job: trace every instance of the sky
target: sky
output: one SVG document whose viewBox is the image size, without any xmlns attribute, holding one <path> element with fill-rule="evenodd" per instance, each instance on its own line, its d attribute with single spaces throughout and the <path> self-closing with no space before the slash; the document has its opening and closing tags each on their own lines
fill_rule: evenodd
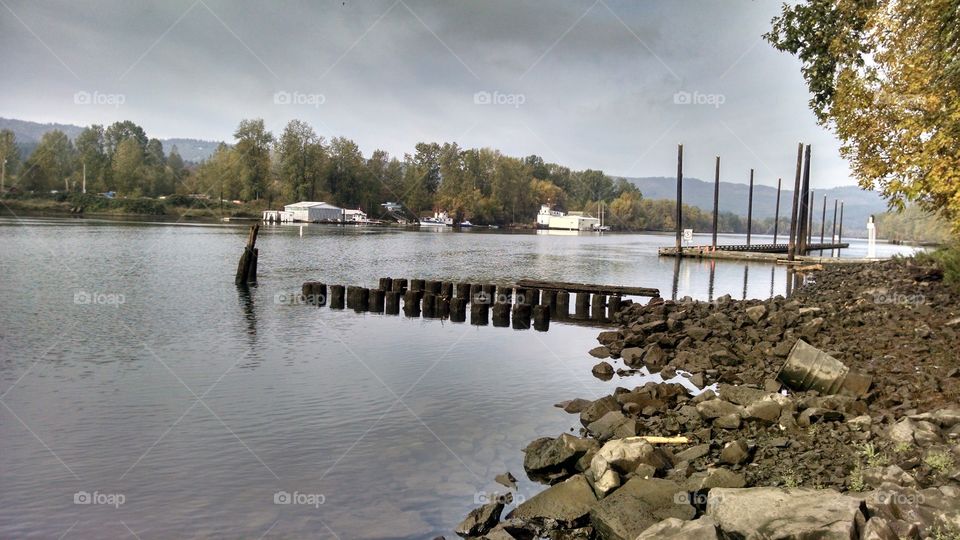
<svg viewBox="0 0 960 540">
<path fill-rule="evenodd" d="M 721 180 L 746 183 L 753 167 L 758 184 L 775 186 L 779 176 L 792 182 L 798 141 L 813 145 L 811 183 L 814 188 L 854 184 L 835 137 L 816 123 L 797 59 L 775 50 L 761 38 L 780 9 L 780 1 L 715 0 L 455 1 L 395 0 L 298 1 L 166 0 L 162 2 L 0 0 L 0 117 L 85 125 L 131 119 L 156 138 L 182 137 L 229 141 L 241 118 L 261 118 L 277 136 L 290 119 L 306 120 L 323 137 L 345 136 L 357 142 L 366 156 L 379 147 L 400 158 L 419 142 L 456 142 L 463 147 L 490 147 L 512 156 L 536 155 L 575 169 L 595 168 L 617 176 L 675 176 L 678 144 L 684 144 L 684 176 L 713 180 L 715 155 L 721 156 Z"/>
</svg>

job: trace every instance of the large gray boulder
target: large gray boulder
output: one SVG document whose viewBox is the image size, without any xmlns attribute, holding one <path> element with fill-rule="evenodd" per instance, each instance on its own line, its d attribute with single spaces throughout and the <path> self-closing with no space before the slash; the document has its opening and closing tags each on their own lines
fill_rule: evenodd
<svg viewBox="0 0 960 540">
<path fill-rule="evenodd" d="M 605 540 L 633 540 L 641 533 L 653 525 L 665 519 L 674 518 L 681 520 L 692 520 L 696 513 L 694 508 L 686 502 L 686 494 L 678 484 L 670 480 L 656 479 L 632 478 L 619 489 L 596 504 L 590 514 L 590 520 L 599 536 Z"/>
<path fill-rule="evenodd" d="M 650 527 L 637 536 L 635 540 L 718 540 L 716 524 L 708 515 L 698 519 L 690 521 L 674 518 L 669 518 Z"/>
<path fill-rule="evenodd" d="M 530 443 L 524 450 L 524 469 L 532 479 L 541 478 L 548 475 L 565 471 L 572 472 L 575 468 L 576 461 L 589 450 L 599 445 L 595 441 L 587 439 L 581 439 L 565 433 L 556 438 L 540 438 Z"/>
<path fill-rule="evenodd" d="M 583 475 L 576 475 L 563 482 L 554 485 L 521 504 L 508 514 L 507 518 L 523 520 L 545 530 L 560 528 L 573 528 L 584 524 L 591 509 L 596 503 L 596 498 L 590 485 Z"/>
<path fill-rule="evenodd" d="M 775 488 L 762 487 L 744 489 L 716 488 L 709 491 L 705 515 L 714 519 L 725 537 L 751 539 L 805 540 L 809 538 L 847 540 L 857 537 L 857 526 L 866 520 L 861 512 L 861 501 L 833 490 L 821 490 L 806 488 Z"/>
</svg>

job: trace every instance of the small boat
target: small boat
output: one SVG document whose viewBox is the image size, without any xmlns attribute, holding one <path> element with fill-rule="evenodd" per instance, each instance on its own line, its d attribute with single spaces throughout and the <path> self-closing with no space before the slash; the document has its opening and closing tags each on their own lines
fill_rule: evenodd
<svg viewBox="0 0 960 540">
<path fill-rule="evenodd" d="M 436 227 L 445 227 L 453 225 L 453 219 L 449 217 L 446 212 L 435 212 L 434 217 L 428 217 L 420 218 L 419 223 L 421 226 Z"/>
<path fill-rule="evenodd" d="M 469 220 L 465 220 L 460 223 L 460 227 L 463 228 L 470 228 L 474 226 Z"/>
</svg>

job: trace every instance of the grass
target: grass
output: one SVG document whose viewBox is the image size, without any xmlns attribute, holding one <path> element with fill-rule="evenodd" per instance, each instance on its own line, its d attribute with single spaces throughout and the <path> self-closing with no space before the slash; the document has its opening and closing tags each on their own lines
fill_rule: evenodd
<svg viewBox="0 0 960 540">
<path fill-rule="evenodd" d="M 857 464 L 851 473 L 849 481 L 849 490 L 856 492 L 861 492 L 865 490 L 867 486 L 864 480 L 862 467 L 860 463 Z"/>
<path fill-rule="evenodd" d="M 796 474 L 792 473 L 785 473 L 782 478 L 782 483 L 784 487 L 789 488 L 794 488 L 799 487 L 802 483 L 802 477 Z"/>
<path fill-rule="evenodd" d="M 946 474 L 954 467 L 954 461 L 952 456 L 948 453 L 944 451 L 935 451 L 927 454 L 924 458 L 924 463 L 936 472 L 942 475 Z"/>
<path fill-rule="evenodd" d="M 915 258 L 917 262 L 924 263 L 931 263 L 936 265 L 944 271 L 944 282 L 960 288 L 960 241 L 957 241 L 952 244 L 932 251 L 919 253 Z"/>
<path fill-rule="evenodd" d="M 903 454 L 909 452 L 913 447 L 910 443 L 906 442 L 898 442 L 893 448 L 893 452 L 897 454 Z"/>
<path fill-rule="evenodd" d="M 951 527 L 947 528 L 942 528 L 938 526 L 938 527 L 932 530 L 929 537 L 933 540 L 960 540 L 960 530 Z"/>
<path fill-rule="evenodd" d="M 869 467 L 885 467 L 890 464 L 888 457 L 881 453 L 871 441 L 860 446 L 860 453 Z"/>
</svg>

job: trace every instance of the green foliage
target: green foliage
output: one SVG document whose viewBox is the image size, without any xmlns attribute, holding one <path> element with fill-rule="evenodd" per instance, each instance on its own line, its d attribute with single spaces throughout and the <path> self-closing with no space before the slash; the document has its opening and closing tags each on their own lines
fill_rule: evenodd
<svg viewBox="0 0 960 540">
<path fill-rule="evenodd" d="M 946 451 L 934 451 L 928 453 L 924 458 L 923 462 L 940 475 L 944 475 L 950 472 L 954 466 L 954 461 L 952 456 Z"/>
<path fill-rule="evenodd" d="M 944 273 L 944 281 L 955 286 L 960 287 L 960 242 L 956 242 L 948 246 L 939 248 L 935 250 L 918 254 L 916 257 L 920 262 L 933 263 L 942 269 Z"/>
<path fill-rule="evenodd" d="M 960 0 L 805 0 L 792 5 L 786 3 L 766 37 L 777 49 L 795 54 L 802 62 L 802 71 L 812 95 L 811 106 L 822 125 L 833 128 L 841 142 L 841 153 L 849 160 L 862 188 L 879 188 L 895 208 L 901 209 L 911 201 L 946 218 L 960 231 L 960 84 Z"/>
</svg>

